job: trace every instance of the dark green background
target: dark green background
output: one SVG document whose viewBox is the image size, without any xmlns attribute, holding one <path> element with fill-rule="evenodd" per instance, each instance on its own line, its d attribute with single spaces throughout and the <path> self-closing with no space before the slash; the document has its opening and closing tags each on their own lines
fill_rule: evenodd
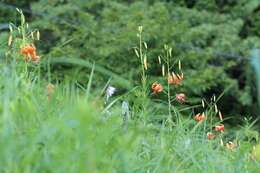
<svg viewBox="0 0 260 173">
<path fill-rule="evenodd" d="M 62 58 L 83 59 L 96 64 L 101 70 L 107 70 L 116 74 L 131 82 L 136 84 L 139 78 L 138 61 L 132 48 L 138 44 L 137 27 L 141 24 L 144 28 L 144 39 L 148 45 L 148 57 L 150 78 L 149 84 L 160 77 L 160 67 L 157 62 L 157 56 L 161 54 L 165 43 L 173 48 L 173 62 L 179 59 L 182 61 L 185 78 L 184 84 L 178 91 L 186 93 L 191 104 L 198 104 L 202 97 L 209 98 L 214 94 L 218 95 L 227 90 L 218 104 L 224 114 L 230 116 L 258 116 L 257 97 L 255 82 L 255 76 L 250 64 L 250 53 L 253 48 L 260 48 L 260 0 L 142 0 L 66 0 L 41 0 L 37 1 L 21 0 L 0 0 L 0 11 L 1 37 L 5 38 L 5 26 L 11 21 L 18 25 L 19 17 L 14 7 L 22 8 L 28 20 L 33 28 L 39 28 L 41 33 L 41 41 L 37 43 L 43 57 L 53 59 Z M 76 65 L 52 64 L 52 71 L 58 80 L 69 78 L 75 80 L 84 85 L 88 79 L 89 69 Z M 102 73 L 97 73 L 94 83 L 97 88 L 110 77 Z M 116 87 L 120 88 L 123 93 L 128 88 L 115 81 L 113 76 L 112 81 Z"/>
</svg>

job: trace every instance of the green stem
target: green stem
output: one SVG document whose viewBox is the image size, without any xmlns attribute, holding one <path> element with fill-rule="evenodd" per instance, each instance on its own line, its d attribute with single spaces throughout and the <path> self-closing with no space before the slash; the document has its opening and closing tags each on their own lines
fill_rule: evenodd
<svg viewBox="0 0 260 173">
<path fill-rule="evenodd" d="M 168 120 L 170 125 L 174 124 L 173 123 L 172 115 L 171 108 L 172 110 L 171 98 L 170 85 L 168 81 L 167 84 L 167 89 L 168 105 Z M 169 57 L 169 53 L 167 49 L 166 53 L 166 57 L 167 73 L 167 78 L 170 74 L 170 70 Z"/>
<path fill-rule="evenodd" d="M 146 78 L 145 70 L 144 61 L 144 56 L 143 52 L 142 39 L 142 32 L 143 31 L 139 30 L 139 53 L 141 64 L 142 71 L 141 75 L 142 74 L 141 78 L 142 88 L 142 114 L 145 119 L 144 113 L 146 113 L 146 105 L 145 101 L 146 103 L 147 92 L 146 85 L 147 87 Z"/>
<path fill-rule="evenodd" d="M 146 97 L 146 78 L 144 64 L 144 60 L 142 48 L 142 34 L 143 33 L 139 32 L 139 52 L 141 64 L 142 72 L 142 85 L 143 97 Z"/>
</svg>

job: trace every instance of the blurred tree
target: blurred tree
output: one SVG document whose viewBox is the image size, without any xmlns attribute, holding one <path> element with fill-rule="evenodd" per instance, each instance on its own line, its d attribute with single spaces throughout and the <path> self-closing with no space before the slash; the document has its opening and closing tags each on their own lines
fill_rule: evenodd
<svg viewBox="0 0 260 173">
<path fill-rule="evenodd" d="M 164 44 L 170 45 L 173 49 L 173 55 L 172 64 L 178 59 L 182 60 L 185 78 L 184 85 L 180 91 L 187 93 L 190 103 L 199 103 L 201 97 L 209 98 L 214 94 L 218 95 L 227 89 L 220 106 L 224 113 L 229 115 L 244 114 L 251 114 L 256 115 L 254 97 L 255 86 L 252 82 L 252 73 L 247 61 L 252 48 L 260 47 L 259 32 L 260 24 L 258 0 L 215 0 L 144 0 L 87 0 L 75 0 L 71 1 L 59 0 L 46 1 L 42 0 L 32 4 L 32 11 L 43 14 L 42 16 L 33 16 L 33 26 L 41 29 L 42 40 L 44 44 L 40 45 L 45 52 L 47 57 L 54 58 L 60 57 L 85 59 L 96 63 L 134 82 L 139 78 L 138 60 L 135 56 L 133 48 L 138 42 L 136 35 L 138 25 L 144 26 L 144 39 L 148 45 L 148 71 L 152 76 L 149 81 L 153 83 L 153 78 L 160 76 L 161 67 L 157 64 L 157 56 L 161 54 Z M 53 70 L 60 79 L 73 73 L 75 78 L 82 83 L 87 82 L 86 70 L 73 66 L 53 66 Z M 96 78 L 96 84 L 102 81 L 102 78 Z M 27 4 L 29 1 L 18 2 L 22 5 Z"/>
</svg>

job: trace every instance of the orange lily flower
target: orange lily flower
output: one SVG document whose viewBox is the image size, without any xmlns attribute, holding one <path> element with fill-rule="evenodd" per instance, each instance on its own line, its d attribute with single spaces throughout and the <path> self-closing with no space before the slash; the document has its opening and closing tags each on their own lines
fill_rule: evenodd
<svg viewBox="0 0 260 173">
<path fill-rule="evenodd" d="M 153 83 L 151 88 L 152 88 L 154 94 L 155 94 L 159 93 L 163 91 L 163 89 L 162 85 L 156 82 L 154 83 Z"/>
<path fill-rule="evenodd" d="M 223 124 L 219 124 L 221 125 L 216 125 L 215 127 L 215 131 L 218 131 L 223 132 L 225 128 Z"/>
<path fill-rule="evenodd" d="M 206 118 L 205 114 L 204 113 L 200 114 L 202 113 L 199 113 L 194 116 L 194 120 L 200 122 L 204 121 Z"/>
<path fill-rule="evenodd" d="M 180 85 L 182 81 L 184 78 L 183 73 L 181 73 L 181 75 L 173 73 L 170 75 L 168 75 L 168 83 L 171 84 L 176 85 Z"/>
<path fill-rule="evenodd" d="M 207 138 L 210 140 L 214 139 L 216 136 L 216 135 L 210 132 L 208 133 L 207 134 Z"/>
<path fill-rule="evenodd" d="M 176 100 L 180 103 L 184 103 L 186 98 L 185 94 L 183 93 L 178 93 L 180 94 L 176 94 Z"/>
<path fill-rule="evenodd" d="M 36 49 L 34 45 L 32 43 L 31 45 L 27 45 L 21 48 L 20 53 L 27 56 L 29 55 L 33 56 L 36 55 Z"/>
<path fill-rule="evenodd" d="M 40 59 L 40 58 L 41 57 L 37 56 L 36 51 L 36 47 L 32 44 L 28 45 L 27 45 L 21 48 L 20 53 L 25 56 L 25 61 L 28 62 L 31 60 L 35 62 L 36 63 L 38 63 Z"/>
</svg>

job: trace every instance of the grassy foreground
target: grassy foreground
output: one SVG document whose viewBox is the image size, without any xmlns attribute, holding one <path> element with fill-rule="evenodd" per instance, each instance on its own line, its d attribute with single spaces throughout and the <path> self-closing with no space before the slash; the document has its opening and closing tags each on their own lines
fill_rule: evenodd
<svg viewBox="0 0 260 173">
<path fill-rule="evenodd" d="M 0 144 L 0 160 L 1 164 L 0 171 L 4 173 L 58 172 L 62 173 L 67 172 L 101 172 L 105 173 L 112 172 L 159 172 L 179 172 L 194 172 L 213 173 L 224 172 L 228 173 L 237 172 L 245 173 L 248 172 L 257 173 L 260 168 L 259 162 L 252 157 L 252 145 L 248 142 L 241 141 L 240 145 L 233 150 L 230 150 L 219 144 L 219 140 L 208 140 L 203 132 L 203 128 L 189 128 L 194 124 L 193 120 L 184 121 L 172 129 L 152 124 L 145 124 L 139 121 L 124 121 L 119 108 L 114 108 L 112 115 L 107 116 L 97 107 L 95 102 L 88 100 L 83 93 L 80 94 L 71 87 L 65 86 L 59 86 L 55 88 L 55 93 L 49 101 L 44 86 L 39 84 L 27 83 L 22 80 L 18 76 L 14 76 L 7 71 L 1 71 L 1 98 L 2 102 L 1 107 Z"/>
<path fill-rule="evenodd" d="M 2 104 L 1 109 L 2 114 L 1 118 L 0 135 L 0 161 L 1 163 L 0 172 L 8 173 L 35 172 L 58 172 L 62 173 L 67 172 L 139 172 L 200 172 L 211 173 L 225 172 L 227 173 L 238 172 L 244 173 L 249 172 L 256 173 L 259 171 L 260 165 L 258 161 L 252 158 L 252 145 L 247 142 L 241 142 L 240 145 L 233 150 L 229 150 L 219 144 L 219 140 L 208 140 L 203 132 L 201 128 L 189 130 L 194 120 L 185 121 L 172 129 L 151 124 L 145 124 L 138 121 L 131 121 L 125 122 L 122 117 L 121 112 L 115 108 L 109 118 L 97 107 L 95 102 L 87 101 L 85 94 L 79 94 L 69 86 L 57 86 L 51 101 L 47 99 L 45 87 L 38 84 L 29 84 L 7 72 L 1 71 L 1 77 L 2 80 L 1 85 L 2 90 L 1 95 Z"/>
<path fill-rule="evenodd" d="M 32 42 L 25 31 L 23 15 L 22 24 L 17 33 L 11 29 L 12 36 L 8 43 L 11 48 L 7 49 L 6 58 L 1 65 L 0 96 L 1 100 L 0 139 L 0 173 L 44 173 L 49 172 L 62 173 L 67 172 L 116 173 L 191 173 L 220 173 L 258 173 L 260 169 L 260 148 L 257 135 L 251 138 L 247 134 L 251 127 L 250 123 L 229 134 L 225 131 L 221 131 L 218 136 L 211 139 L 207 136 L 207 132 L 211 131 L 217 122 L 213 123 L 211 106 L 206 113 L 209 118 L 198 122 L 194 121 L 191 117 L 183 116 L 173 108 L 169 83 L 167 92 L 168 100 L 165 119 L 161 121 L 150 120 L 153 115 L 153 102 L 146 98 L 147 88 L 145 71 L 146 67 L 145 55 L 142 50 L 142 41 L 140 37 L 140 46 L 135 53 L 140 57 L 143 75 L 139 96 L 144 99 L 138 100 L 141 104 L 133 108 L 120 96 L 114 98 L 110 96 L 113 92 L 106 89 L 100 90 L 91 88 L 91 83 L 93 79 L 94 66 L 86 89 L 76 83 L 61 82 L 56 84 L 50 84 L 51 73 L 41 77 L 40 66 L 45 62 L 40 60 L 32 45 L 27 45 Z M 157 82 L 153 86 L 153 94 L 161 92 L 161 86 Z M 167 47 L 166 60 L 171 55 Z M 166 67 L 166 74 L 171 70 Z M 21 54 L 26 55 L 24 60 Z M 234 145 L 230 145 L 232 139 Z M 21 58 L 22 62 L 16 59 Z"/>
</svg>

